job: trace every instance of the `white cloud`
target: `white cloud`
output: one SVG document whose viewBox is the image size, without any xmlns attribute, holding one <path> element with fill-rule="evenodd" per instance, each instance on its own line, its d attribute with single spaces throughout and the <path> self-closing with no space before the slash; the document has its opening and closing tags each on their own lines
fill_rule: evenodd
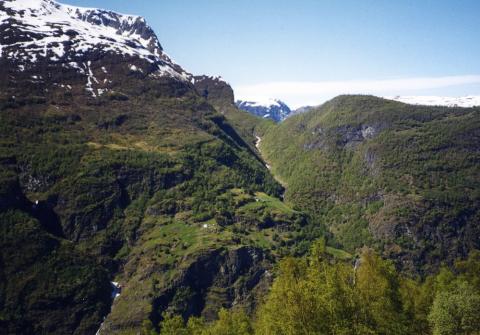
<svg viewBox="0 0 480 335">
<path fill-rule="evenodd" d="M 234 86 L 236 98 L 243 100 L 263 100 L 269 98 L 278 98 L 283 100 L 295 108 L 301 106 L 319 104 L 337 95 L 344 94 L 362 94 L 385 95 L 395 95 L 416 92 L 414 91 L 428 90 L 456 86 L 476 84 L 480 84 L 480 75 L 466 75 L 462 76 L 424 77 L 395 79 L 373 80 L 328 81 L 310 82 L 275 82 L 247 85 Z"/>
</svg>

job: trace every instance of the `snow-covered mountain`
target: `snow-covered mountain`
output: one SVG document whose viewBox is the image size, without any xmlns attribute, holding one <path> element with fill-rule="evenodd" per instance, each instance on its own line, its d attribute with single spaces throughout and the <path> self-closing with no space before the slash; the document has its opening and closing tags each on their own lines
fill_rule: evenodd
<svg viewBox="0 0 480 335">
<path fill-rule="evenodd" d="M 7 77 L 16 77 L 9 87 L 20 78 L 25 79 L 21 72 L 26 72 L 30 79 L 39 81 L 45 86 L 54 85 L 51 79 L 61 72 L 75 72 L 84 78 L 84 89 L 92 96 L 100 96 L 111 88 L 111 84 L 115 79 L 111 72 L 137 72 L 152 78 L 168 77 L 178 81 L 191 82 L 192 76 L 171 60 L 163 51 L 162 47 L 155 34 L 142 17 L 120 14 L 110 11 L 91 8 L 83 8 L 60 4 L 51 0 L 0 0 L 0 65 L 4 68 L 0 72 Z M 70 76 L 64 74 L 63 79 Z"/>
<path fill-rule="evenodd" d="M 238 108 L 258 116 L 271 119 L 277 122 L 281 122 L 292 112 L 290 108 L 283 102 L 277 99 L 269 99 L 262 101 L 245 101 L 239 100 L 235 102 Z"/>
<path fill-rule="evenodd" d="M 397 101 L 403 102 L 408 104 L 421 105 L 441 106 L 456 107 L 467 107 L 480 106 L 480 96 L 449 97 L 433 96 L 397 96 L 391 97 L 385 97 L 384 98 Z"/>
</svg>

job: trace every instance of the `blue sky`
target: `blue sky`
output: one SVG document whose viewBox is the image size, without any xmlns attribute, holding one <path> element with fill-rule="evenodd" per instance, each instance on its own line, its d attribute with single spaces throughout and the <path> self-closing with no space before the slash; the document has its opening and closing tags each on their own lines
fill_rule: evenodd
<svg viewBox="0 0 480 335">
<path fill-rule="evenodd" d="M 234 87 L 237 97 L 244 99 L 280 98 L 294 106 L 319 103 L 340 93 L 370 93 L 378 95 L 480 95 L 480 1 L 474 0 L 291 0 L 166 0 L 157 1 L 136 0 L 59 0 L 65 3 L 82 6 L 106 8 L 120 12 L 144 16 L 156 32 L 166 52 L 183 67 L 195 74 L 220 75 Z"/>
</svg>

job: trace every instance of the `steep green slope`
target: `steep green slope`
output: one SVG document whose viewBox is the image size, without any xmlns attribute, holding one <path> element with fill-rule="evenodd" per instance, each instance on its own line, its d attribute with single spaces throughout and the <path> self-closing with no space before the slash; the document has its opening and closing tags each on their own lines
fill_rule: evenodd
<svg viewBox="0 0 480 335">
<path fill-rule="evenodd" d="M 394 258 L 401 267 L 415 271 L 428 270 L 437 267 L 440 262 L 449 261 L 459 256 L 465 256 L 470 249 L 480 247 L 480 214 L 479 210 L 480 184 L 479 154 L 480 132 L 480 109 L 413 106 L 369 96 L 340 96 L 309 112 L 291 117 L 281 124 L 267 129 L 261 141 L 261 151 L 275 173 L 288 184 L 286 196 L 287 201 L 315 216 L 319 221 L 328 225 L 339 246 L 352 251 L 365 244 L 376 246 L 388 256 Z"/>
<path fill-rule="evenodd" d="M 243 120 L 242 113 L 213 103 L 222 101 L 222 95 L 206 97 L 194 86 L 195 78 L 169 59 L 152 30 L 142 18 L 94 9 L 75 9 L 50 0 L 29 2 L 29 9 L 17 1 L 0 2 L 0 11 L 6 19 L 1 25 L 0 38 L 4 52 L 0 56 L 0 286 L 0 334 L 96 334 L 137 334 L 144 322 L 157 324 L 165 311 L 189 316 L 202 315 L 207 319 L 215 318 L 220 307 L 243 306 L 251 311 L 270 284 L 270 271 L 277 258 L 291 252 L 305 251 L 303 232 L 309 223 L 306 215 L 283 204 L 280 198 L 284 189 L 270 174 L 254 145 L 255 118 Z"/>
<path fill-rule="evenodd" d="M 19 210 L 10 210 L 0 214 L 1 251 L 0 266 L 0 301 L 1 305 L 0 318 L 1 334 L 66 333 L 85 334 L 95 333 L 99 321 L 109 311 L 111 300 L 111 287 L 108 272 L 100 266 L 86 254 L 76 249 L 72 243 L 49 235 L 35 218 Z"/>
<path fill-rule="evenodd" d="M 61 320 L 56 326 L 45 325 L 38 318 L 54 322 L 54 318 L 47 318 L 42 309 L 37 312 L 24 299 L 26 292 L 32 291 L 32 304 L 38 304 L 37 298 L 46 295 L 56 307 L 50 307 L 62 317 L 68 306 L 81 309 L 76 318 L 88 323 L 87 329 L 93 329 L 109 308 L 113 274 L 123 287 L 103 327 L 105 332 L 133 333 L 146 318 L 158 319 L 163 310 L 170 308 L 187 316 L 202 314 L 211 318 L 221 306 L 229 307 L 234 302 L 254 306 L 256 298 L 252 292 L 269 283 L 264 274 L 277 255 L 285 254 L 293 241 L 293 233 L 305 223 L 305 215 L 287 208 L 277 198 L 282 190 L 250 148 L 223 117 L 187 87 L 184 93 L 155 97 L 155 91 L 147 90 L 141 95 L 135 95 L 133 83 L 125 80 L 121 102 L 108 96 L 96 99 L 70 96 L 54 102 L 46 96 L 45 103 L 3 107 L 0 115 L 2 176 L 2 263 L 5 267 L 2 283 L 1 290 L 2 318 L 11 332 L 28 332 L 27 328 L 14 328 L 21 319 L 33 313 L 31 321 L 36 331 L 57 332 L 69 320 Z M 88 303 L 79 298 L 69 302 L 56 299 L 56 285 L 63 300 L 74 295 L 89 297 Z M 31 276 L 21 276 L 22 281 L 14 280 L 24 261 Z M 84 333 L 82 326 L 72 321 L 64 330 Z M 27 248 L 25 252 L 14 253 L 12 248 Z M 80 291 L 88 282 L 92 291 Z M 57 272 L 56 282 L 47 277 Z"/>
</svg>

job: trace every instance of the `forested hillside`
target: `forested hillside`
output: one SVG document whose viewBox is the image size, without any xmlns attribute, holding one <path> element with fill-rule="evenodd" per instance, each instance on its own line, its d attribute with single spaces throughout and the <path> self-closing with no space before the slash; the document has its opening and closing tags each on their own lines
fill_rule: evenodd
<svg viewBox="0 0 480 335">
<path fill-rule="evenodd" d="M 443 261 L 451 262 L 458 257 L 465 257 L 471 249 L 480 248 L 480 214 L 479 207 L 480 171 L 479 167 L 480 113 L 479 108 L 458 108 L 415 106 L 369 96 L 340 96 L 309 112 L 293 116 L 279 125 L 268 128 L 262 138 L 260 149 L 275 174 L 288 185 L 286 195 L 287 202 L 310 213 L 319 222 L 327 225 L 334 236 L 334 244 L 351 252 L 365 245 L 372 246 L 394 260 L 399 267 L 413 273 L 429 273 L 436 270 Z"/>
<path fill-rule="evenodd" d="M 480 271 L 478 203 L 479 171 L 478 167 L 479 109 L 414 106 L 369 96 L 340 96 L 309 112 L 294 116 L 279 125 L 257 124 L 256 133 L 261 136 L 260 151 L 275 175 L 286 187 L 286 203 L 309 214 L 311 224 L 326 225 L 329 231 L 311 246 L 308 255 L 294 258 L 288 256 L 282 259 L 273 270 L 274 281 L 267 295 L 252 313 L 240 308 L 220 311 L 217 322 L 207 322 L 202 318 L 193 317 L 185 321 L 179 316 L 168 314 L 159 326 L 159 334 L 240 334 L 433 334 L 437 335 L 476 334 L 480 331 L 480 322 L 477 314 L 480 307 Z M 143 327 L 144 334 L 157 334 L 149 322 Z M 353 256 L 332 246 L 349 251 Z"/>
</svg>

